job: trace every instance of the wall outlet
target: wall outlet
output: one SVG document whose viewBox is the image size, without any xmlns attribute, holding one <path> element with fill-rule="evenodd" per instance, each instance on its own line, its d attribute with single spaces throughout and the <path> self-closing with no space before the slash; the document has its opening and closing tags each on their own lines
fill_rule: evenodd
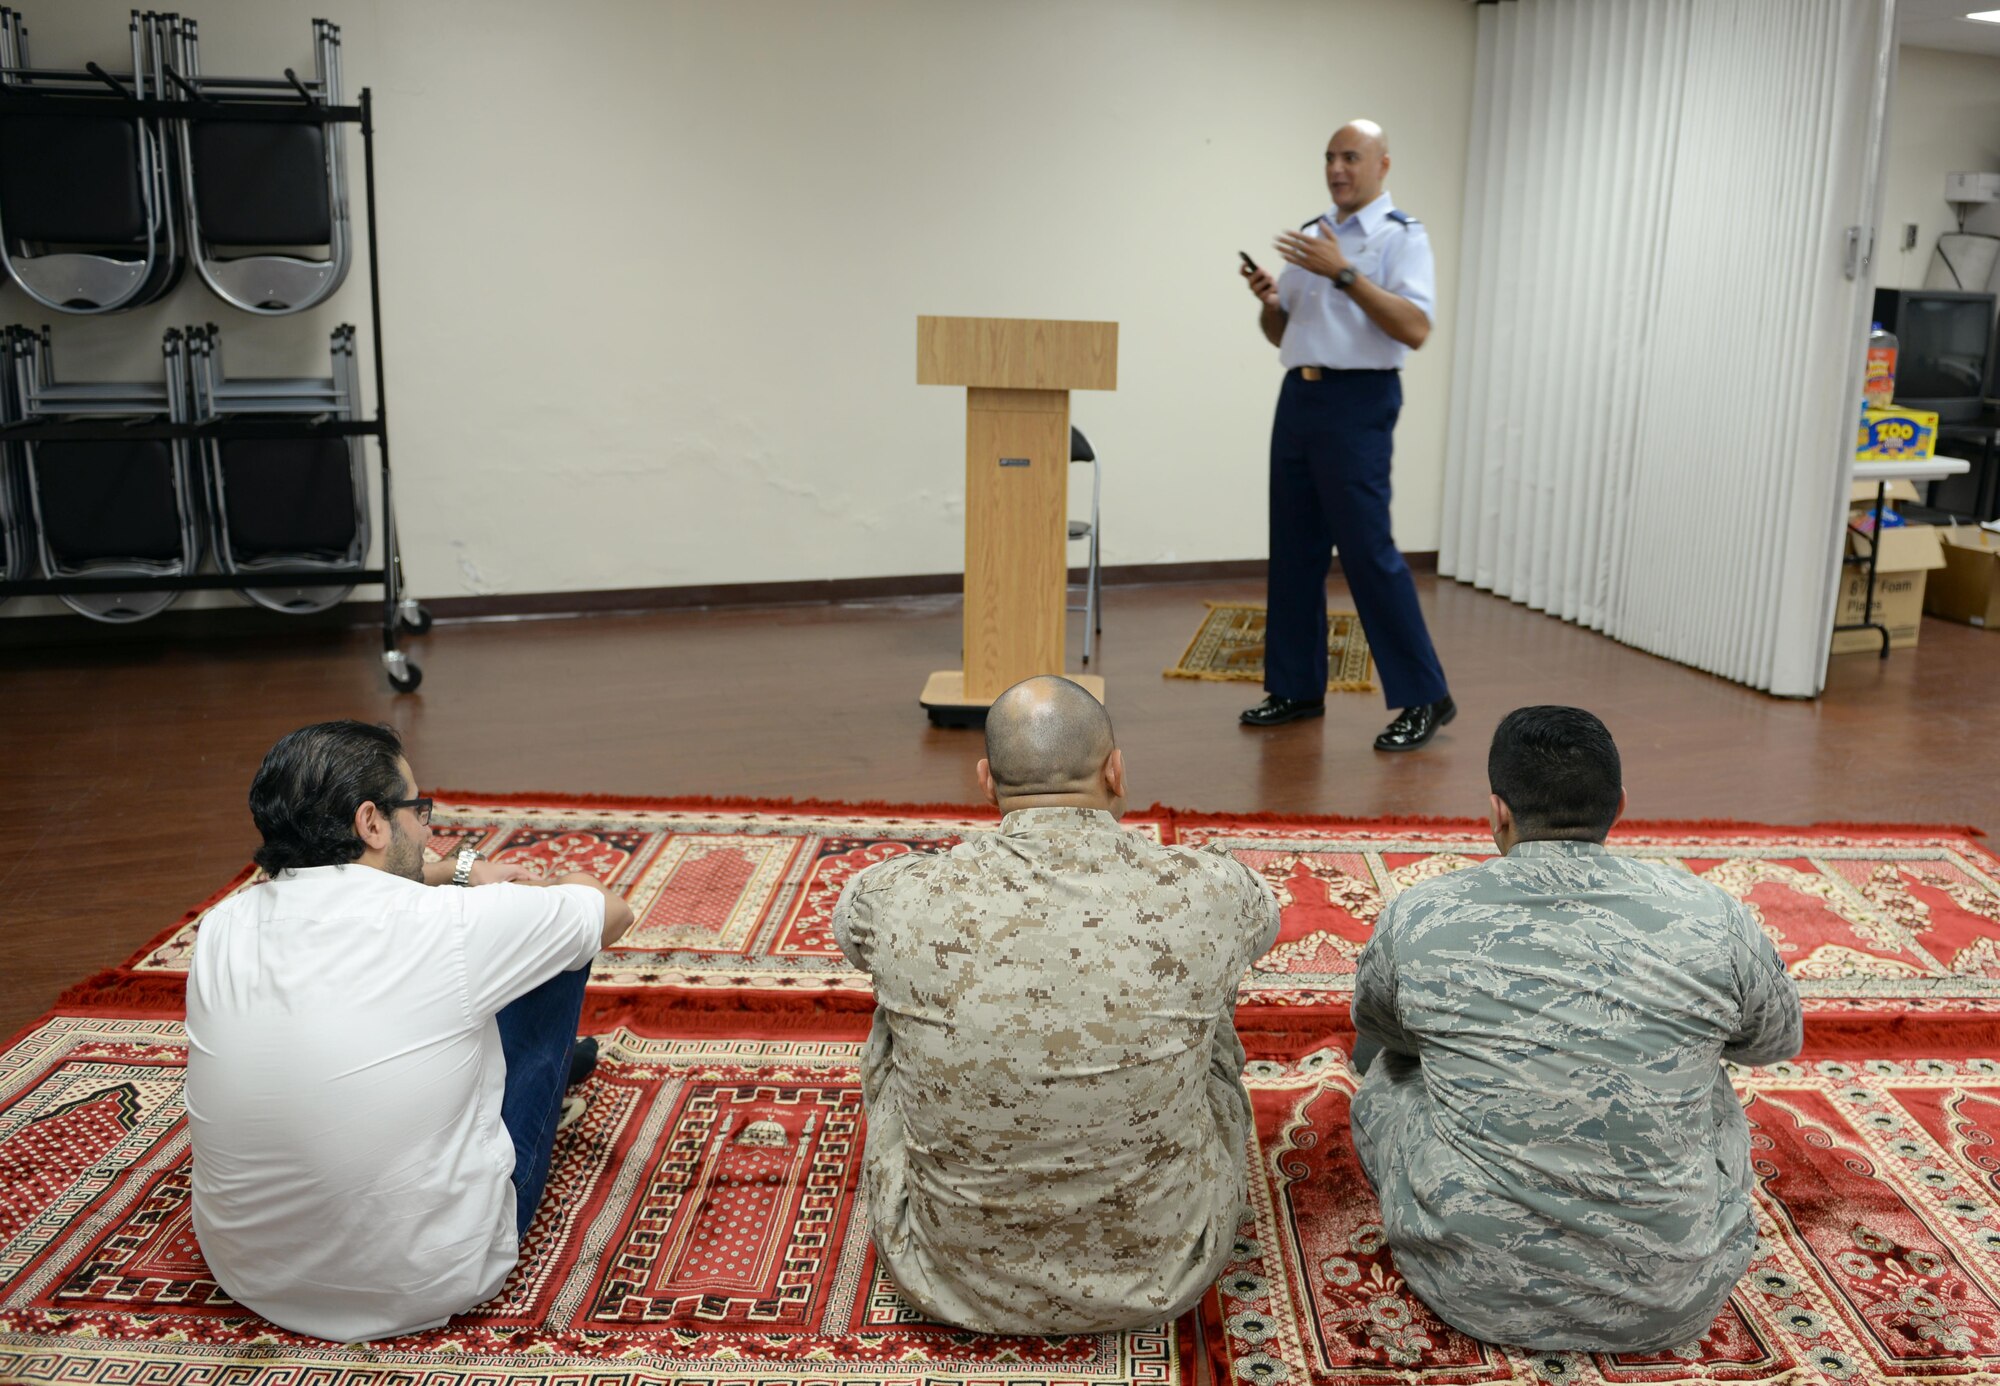
<svg viewBox="0 0 2000 1386">
<path fill-rule="evenodd" d="M 1903 228 L 1902 243 L 1902 248 L 1905 252 L 1914 250 L 1918 244 L 1919 228 L 1917 223 L 1906 223 Z"/>
</svg>

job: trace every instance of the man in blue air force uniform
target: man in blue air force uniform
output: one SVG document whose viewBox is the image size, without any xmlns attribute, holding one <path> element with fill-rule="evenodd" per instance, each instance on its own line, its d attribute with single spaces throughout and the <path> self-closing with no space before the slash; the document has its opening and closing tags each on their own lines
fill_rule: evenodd
<svg viewBox="0 0 2000 1386">
<path fill-rule="evenodd" d="M 1333 207 L 1298 231 L 1280 234 L 1275 245 L 1288 266 L 1277 279 L 1247 264 L 1242 271 L 1263 306 L 1259 324 L 1286 368 L 1272 433 L 1270 460 L 1270 548 L 1263 704 L 1242 713 L 1242 723 L 1259 728 L 1323 714 L 1327 680 L 1326 579 L 1335 546 L 1380 676 L 1386 703 L 1402 710 L 1374 744 L 1381 751 L 1417 750 L 1456 714 L 1407 569 L 1390 529 L 1392 432 L 1402 403 L 1399 366 L 1428 337 L 1434 294 L 1433 254 L 1421 223 L 1397 209 L 1382 186 L 1390 166 L 1386 139 L 1378 124 L 1358 119 L 1337 130 L 1327 145 L 1325 167 Z"/>
<path fill-rule="evenodd" d="M 1752 1259 L 1757 1238 L 1752 1133 L 1724 1062 L 1760 1066 L 1796 1056 L 1804 1039 L 1799 991 L 1753 912 L 1718 886 L 1679 864 L 1618 855 L 1604 844 L 1626 804 L 1619 753 L 1605 724 L 1583 709 L 1545 705 L 1514 710 L 1496 728 L 1489 753 L 1490 819 L 1499 858 L 1404 889 L 1380 914 L 1354 975 L 1355 1069 L 1366 1072 L 1350 1108 L 1355 1152 L 1381 1203 L 1383 1232 L 1403 1281 L 1445 1322 L 1474 1338 L 1529 1348 L 1620 1353 L 1679 1350 L 1702 1339 Z"/>
</svg>

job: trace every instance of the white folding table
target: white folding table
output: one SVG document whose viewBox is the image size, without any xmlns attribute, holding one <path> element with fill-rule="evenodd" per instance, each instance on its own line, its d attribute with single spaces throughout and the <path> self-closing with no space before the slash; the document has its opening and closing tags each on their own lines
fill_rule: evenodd
<svg viewBox="0 0 2000 1386">
<path fill-rule="evenodd" d="M 1878 484 L 1874 508 L 1875 532 L 1879 533 L 1886 504 L 1887 486 L 1894 481 L 1933 481 L 1970 472 L 1970 462 L 1960 459 L 1936 457 L 1927 459 L 1904 461 L 1856 461 L 1852 478 L 1856 481 L 1873 481 Z M 1876 586 L 1878 545 L 1870 533 L 1862 621 L 1852 624 L 1836 624 L 1835 632 L 1875 629 L 1881 637 L 1880 658 L 1887 659 L 1890 648 L 1890 633 L 1887 627 L 1874 619 L 1874 598 Z M 1850 563 L 1863 561 L 1857 556 L 1843 560 Z"/>
</svg>

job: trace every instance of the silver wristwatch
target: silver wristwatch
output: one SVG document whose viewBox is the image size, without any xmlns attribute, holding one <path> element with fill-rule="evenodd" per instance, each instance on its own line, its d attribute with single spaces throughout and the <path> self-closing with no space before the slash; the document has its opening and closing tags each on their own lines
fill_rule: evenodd
<svg viewBox="0 0 2000 1386">
<path fill-rule="evenodd" d="M 474 863 L 481 859 L 481 854 L 474 848 L 467 846 L 460 849 L 456 855 L 456 866 L 449 883 L 454 886 L 465 887 L 470 885 L 470 874 Z"/>
</svg>

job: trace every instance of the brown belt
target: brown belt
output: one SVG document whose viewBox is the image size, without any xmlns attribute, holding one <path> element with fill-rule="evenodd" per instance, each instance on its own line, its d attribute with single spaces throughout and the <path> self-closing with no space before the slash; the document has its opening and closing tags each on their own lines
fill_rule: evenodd
<svg viewBox="0 0 2000 1386">
<path fill-rule="evenodd" d="M 1304 366 L 1299 368 L 1301 377 L 1308 381 L 1317 381 L 1321 379 L 1323 373 L 1322 368 L 1315 366 Z"/>
</svg>

